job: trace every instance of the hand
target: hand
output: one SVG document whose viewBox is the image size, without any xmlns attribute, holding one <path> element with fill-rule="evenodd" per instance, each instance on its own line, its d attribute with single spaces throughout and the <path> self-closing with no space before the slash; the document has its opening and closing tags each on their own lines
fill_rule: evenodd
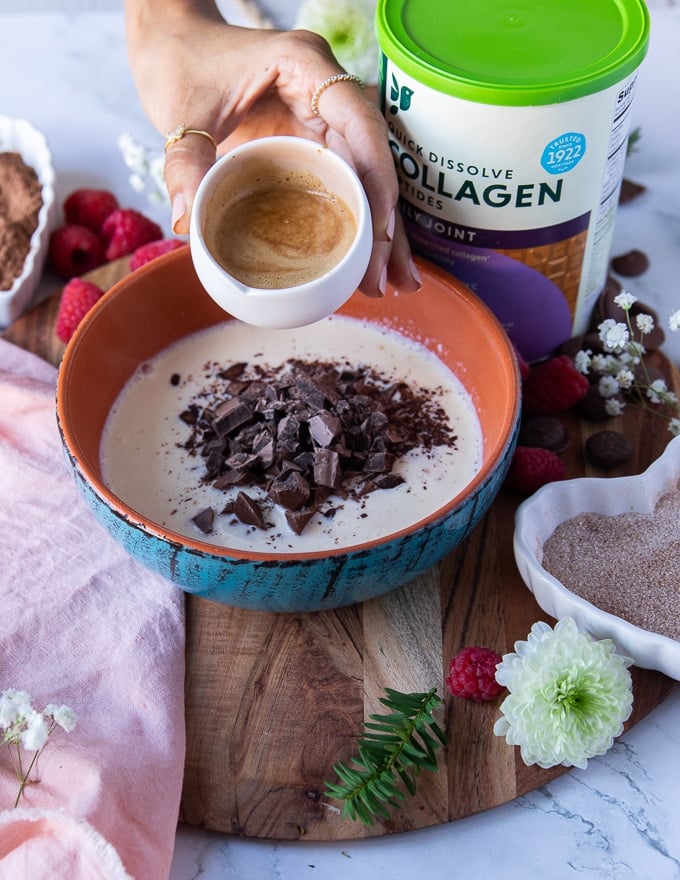
<svg viewBox="0 0 680 880">
<path fill-rule="evenodd" d="M 163 136 L 183 122 L 190 128 L 208 131 L 217 141 L 219 155 L 244 141 L 270 134 L 291 134 L 310 138 L 331 148 L 348 160 L 359 174 L 371 206 L 374 238 L 372 256 L 360 288 L 367 295 L 381 296 L 388 280 L 401 292 L 415 291 L 421 285 L 397 209 L 398 185 L 384 120 L 377 106 L 355 82 L 339 82 L 325 89 L 319 99 L 319 117 L 311 111 L 311 97 L 320 83 L 341 70 L 325 40 L 311 32 L 239 28 L 226 23 L 215 8 L 184 2 L 141 3 L 137 0 L 126 0 L 130 62 L 140 98 L 152 123 Z M 172 204 L 173 231 L 186 234 L 194 195 L 203 176 L 215 160 L 215 151 L 209 139 L 198 135 L 186 135 L 167 149 L 165 177 Z"/>
</svg>

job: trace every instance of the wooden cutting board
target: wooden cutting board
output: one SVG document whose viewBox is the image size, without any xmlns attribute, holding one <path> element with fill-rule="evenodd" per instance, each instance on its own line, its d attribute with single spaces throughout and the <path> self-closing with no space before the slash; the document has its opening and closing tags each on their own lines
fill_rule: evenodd
<svg viewBox="0 0 680 880">
<path fill-rule="evenodd" d="M 419 791 L 394 818 L 370 828 L 340 819 L 337 805 L 323 797 L 325 779 L 333 779 L 332 766 L 337 760 L 349 760 L 367 715 L 382 710 L 378 701 L 386 686 L 405 691 L 423 691 L 435 686 L 443 697 L 449 659 L 466 645 L 486 645 L 504 654 L 527 635 L 534 621 L 546 618 L 518 575 L 512 550 L 513 520 L 518 498 L 503 490 L 475 532 L 439 565 L 402 589 L 363 604 L 324 613 L 279 615 L 235 609 L 187 596 L 186 715 L 187 746 L 181 817 L 185 823 L 237 835 L 274 839 L 338 840 L 365 837 L 437 825 L 494 807 L 532 790 L 565 772 L 564 767 L 546 771 L 524 765 L 517 751 L 492 734 L 499 703 L 479 704 L 447 697 L 438 717 L 449 741 L 437 774 L 422 774 Z M 57 365 L 64 348 L 53 333 L 60 292 L 20 319 L 2 335 Z M 622 428 L 636 439 L 636 453 L 627 467 L 609 474 L 640 473 L 662 452 L 670 436 L 663 422 L 630 407 L 625 416 L 609 426 Z M 630 728 L 665 698 L 676 683 L 661 674 L 633 668 L 635 699 Z M 601 426 L 567 418 L 573 440 L 565 455 L 569 477 L 601 473 L 583 461 L 583 439 Z M 89 278 L 107 289 L 129 270 L 126 258 L 90 273 Z M 680 377 L 659 352 L 651 359 L 680 393 Z"/>
</svg>

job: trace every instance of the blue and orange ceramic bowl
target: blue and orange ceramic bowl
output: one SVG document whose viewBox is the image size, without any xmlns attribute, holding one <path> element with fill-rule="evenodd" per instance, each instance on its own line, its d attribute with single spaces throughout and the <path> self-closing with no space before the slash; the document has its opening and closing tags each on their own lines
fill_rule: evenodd
<svg viewBox="0 0 680 880">
<path fill-rule="evenodd" d="M 202 288 L 194 271 L 188 249 L 182 248 L 143 267 L 116 284 L 85 317 L 66 350 L 58 375 L 57 412 L 62 441 L 78 485 L 94 513 L 115 540 L 141 562 L 191 594 L 228 605 L 267 611 L 296 612 L 329 609 L 367 600 L 399 587 L 439 562 L 465 538 L 489 508 L 504 479 L 516 441 L 519 420 L 520 380 L 514 350 L 498 320 L 466 286 L 431 265 L 420 263 L 424 286 L 418 294 L 400 295 L 390 289 L 384 299 L 372 299 L 356 292 L 339 312 L 387 326 L 426 345 L 454 371 L 473 399 L 482 427 L 484 447 L 482 467 L 467 487 L 428 517 L 396 533 L 344 549 L 289 555 L 229 550 L 177 535 L 146 519 L 109 490 L 102 479 L 99 461 L 101 435 L 111 406 L 136 367 L 175 341 L 228 318 Z"/>
</svg>

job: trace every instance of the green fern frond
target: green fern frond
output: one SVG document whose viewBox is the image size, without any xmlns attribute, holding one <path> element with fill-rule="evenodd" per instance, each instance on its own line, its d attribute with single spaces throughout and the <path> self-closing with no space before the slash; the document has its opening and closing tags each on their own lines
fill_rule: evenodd
<svg viewBox="0 0 680 880">
<path fill-rule="evenodd" d="M 637 150 L 639 142 L 642 136 L 642 132 L 640 127 L 637 127 L 630 132 L 627 143 L 627 148 L 626 155 L 629 156 Z"/>
<path fill-rule="evenodd" d="M 390 808 L 395 809 L 406 796 L 401 786 L 412 796 L 417 792 L 417 779 L 422 769 L 435 772 L 437 768 L 436 751 L 447 742 L 445 736 L 433 717 L 433 711 L 443 702 L 434 688 L 425 693 L 404 694 L 386 687 L 381 703 L 391 710 L 390 714 L 372 714 L 369 721 L 364 722 L 364 735 L 357 742 L 358 754 L 351 759 L 352 767 L 340 761 L 332 767 L 339 781 L 335 783 L 326 782 L 325 796 L 344 801 L 342 816 L 371 825 L 379 818 L 390 818 Z"/>
</svg>

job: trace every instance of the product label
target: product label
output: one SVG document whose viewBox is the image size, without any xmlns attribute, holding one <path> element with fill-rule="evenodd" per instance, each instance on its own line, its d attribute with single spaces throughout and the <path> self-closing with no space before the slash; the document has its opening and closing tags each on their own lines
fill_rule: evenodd
<svg viewBox="0 0 680 880">
<path fill-rule="evenodd" d="M 563 174 L 573 169 L 583 157 L 586 151 L 586 138 L 581 132 L 566 132 L 546 145 L 541 157 L 541 166 L 550 174 Z"/>
<path fill-rule="evenodd" d="M 436 91 L 410 78 L 384 57 L 381 80 L 381 99 L 400 185 L 400 208 L 413 249 L 467 283 L 498 315 L 515 344 L 530 361 L 545 356 L 574 332 L 584 330 L 593 304 L 605 282 L 628 133 L 634 78 L 593 95 L 559 104 L 523 107 L 477 104 Z"/>
</svg>

